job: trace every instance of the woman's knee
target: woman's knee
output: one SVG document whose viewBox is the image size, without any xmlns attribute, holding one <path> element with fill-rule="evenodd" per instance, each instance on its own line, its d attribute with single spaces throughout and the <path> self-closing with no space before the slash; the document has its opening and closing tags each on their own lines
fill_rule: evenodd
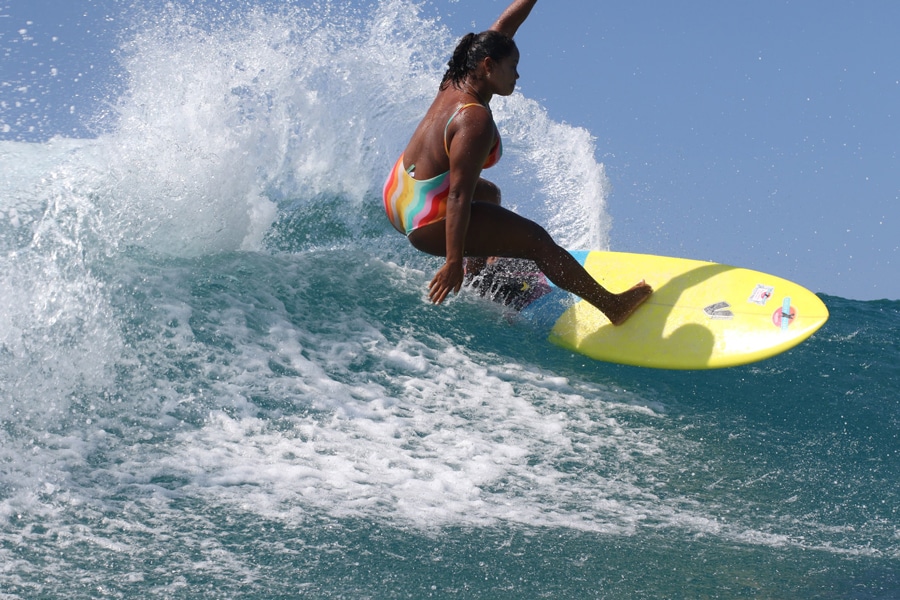
<svg viewBox="0 0 900 600">
<path fill-rule="evenodd" d="M 522 217 L 521 231 L 528 239 L 532 245 L 543 247 L 550 245 L 555 245 L 551 235 L 542 225 L 535 221 Z"/>
<path fill-rule="evenodd" d="M 526 240 L 523 245 L 529 255 L 522 257 L 537 261 L 551 258 L 558 253 L 560 248 L 549 233 L 540 225 L 532 221 L 529 221 L 524 232 Z"/>
<path fill-rule="evenodd" d="M 501 190 L 497 185 L 483 178 L 478 180 L 473 197 L 473 200 L 477 202 L 483 202 L 491 204 L 500 205 L 501 203 Z"/>
</svg>

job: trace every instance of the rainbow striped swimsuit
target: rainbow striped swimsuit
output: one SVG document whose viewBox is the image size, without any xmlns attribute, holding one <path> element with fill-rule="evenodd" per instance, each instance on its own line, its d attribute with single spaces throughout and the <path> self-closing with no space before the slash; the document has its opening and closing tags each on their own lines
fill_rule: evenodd
<svg viewBox="0 0 900 600">
<path fill-rule="evenodd" d="M 387 215 L 395 229 L 406 235 L 419 228 L 445 219 L 447 199 L 449 195 L 449 171 L 428 180 L 416 180 L 411 174 L 415 167 L 404 167 L 404 158 L 401 154 L 386 181 L 383 190 L 383 200 Z M 483 168 L 489 168 L 498 162 L 502 153 L 502 145 L 498 132 L 495 143 Z M 470 106 L 484 106 L 475 103 L 462 106 L 450 117 L 444 132 L 445 150 L 449 157 L 449 149 L 447 145 L 446 134 L 450 123 L 459 112 Z"/>
</svg>

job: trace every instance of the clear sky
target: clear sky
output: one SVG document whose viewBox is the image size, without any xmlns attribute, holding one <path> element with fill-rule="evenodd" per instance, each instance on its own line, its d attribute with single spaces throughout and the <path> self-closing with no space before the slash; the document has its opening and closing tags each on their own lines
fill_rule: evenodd
<svg viewBox="0 0 900 600">
<path fill-rule="evenodd" d="M 553 118 L 586 128 L 597 138 L 597 157 L 605 164 L 614 189 L 607 205 L 613 217 L 611 249 L 684 256 L 749 267 L 787 277 L 817 291 L 854 299 L 900 298 L 900 36 L 900 3 L 893 0 L 765 0 L 754 2 L 635 0 L 612 2 L 593 0 L 540 1 L 516 38 L 522 51 L 521 92 L 542 102 Z M 462 0 L 431 3 L 427 10 L 441 14 L 452 28 L 487 27 L 506 0 Z"/>
<path fill-rule="evenodd" d="M 900 298 L 900 40 L 900 3 L 893 0 L 762 0 L 753 3 L 701 0 L 679 3 L 663 0 L 541 0 L 517 37 L 522 53 L 520 91 L 543 104 L 553 119 L 585 128 L 597 139 L 597 159 L 605 164 L 613 189 L 607 205 L 613 218 L 611 249 L 690 257 L 743 266 L 781 275 L 819 292 L 855 299 Z M 8 122 L 0 136 L 9 140 L 18 129 L 45 125 L 29 116 L 43 113 L 56 101 L 54 129 L 83 132 L 74 104 L 99 102 L 116 64 L 109 51 L 123 23 L 116 21 L 125 0 L 0 0 L 0 103 L 0 113 Z M 488 27 L 507 4 L 507 0 L 429 0 L 422 4 L 422 16 L 438 18 L 457 35 Z M 67 95 L 61 99 L 46 60 L 52 53 L 55 68 L 77 74 L 67 80 Z M 374 0 L 350 0 L 365 8 Z"/>
</svg>

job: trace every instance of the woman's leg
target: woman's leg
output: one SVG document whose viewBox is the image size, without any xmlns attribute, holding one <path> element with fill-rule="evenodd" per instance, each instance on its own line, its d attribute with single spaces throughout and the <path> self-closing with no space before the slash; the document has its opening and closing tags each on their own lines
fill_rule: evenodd
<svg viewBox="0 0 900 600">
<path fill-rule="evenodd" d="M 481 202 L 498 205 L 501 205 L 501 192 L 499 187 L 495 184 L 483 178 L 479 178 L 473 196 L 473 200 L 476 202 Z"/>
<path fill-rule="evenodd" d="M 498 205 L 498 207 L 501 203 L 501 192 L 499 187 L 495 184 L 483 178 L 479 178 L 473 196 L 474 202 L 481 202 Z M 469 282 L 474 278 L 481 274 L 488 262 L 492 260 L 493 256 L 479 256 L 474 255 L 465 257 L 465 269 L 466 281 Z"/>
<path fill-rule="evenodd" d="M 467 256 L 495 256 L 533 260 L 541 270 L 554 284 L 588 301 L 604 313 L 615 326 L 622 323 L 652 294 L 652 288 L 642 281 L 627 291 L 615 294 L 607 290 L 591 277 L 579 262 L 564 249 L 555 243 L 549 234 L 539 225 L 496 204 L 477 202 L 472 204 L 465 250 Z M 440 221 L 410 233 L 409 239 L 416 248 L 433 255 L 442 256 L 446 254 L 445 237 L 445 224 Z"/>
</svg>

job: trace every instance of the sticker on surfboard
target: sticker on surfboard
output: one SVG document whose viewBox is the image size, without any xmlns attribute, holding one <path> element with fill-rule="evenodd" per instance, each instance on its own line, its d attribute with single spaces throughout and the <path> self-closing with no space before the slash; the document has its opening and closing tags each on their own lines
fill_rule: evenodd
<svg viewBox="0 0 900 600">
<path fill-rule="evenodd" d="M 797 315 L 797 311 L 795 307 L 791 305 L 791 301 L 790 297 L 786 297 L 783 302 L 782 306 L 777 309 L 773 314 L 772 321 L 775 326 L 780 328 L 785 332 Z"/>
<path fill-rule="evenodd" d="M 761 306 L 765 306 L 774 293 L 774 287 L 758 284 L 748 300 L 749 302 L 757 304 Z"/>
<path fill-rule="evenodd" d="M 726 302 L 722 301 L 708 306 L 704 308 L 704 311 L 708 317 L 714 320 L 730 320 L 734 318 L 734 313 L 730 310 L 731 306 Z"/>
</svg>

